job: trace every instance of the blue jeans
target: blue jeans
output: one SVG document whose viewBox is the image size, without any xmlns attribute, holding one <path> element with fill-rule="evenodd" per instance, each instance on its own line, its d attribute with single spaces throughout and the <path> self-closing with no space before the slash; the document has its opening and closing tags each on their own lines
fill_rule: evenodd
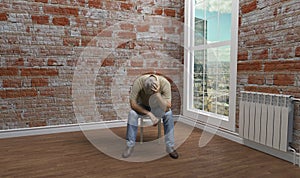
<svg viewBox="0 0 300 178">
<path fill-rule="evenodd" d="M 126 139 L 126 143 L 128 147 L 132 147 L 135 146 L 136 137 L 137 133 L 138 125 L 138 119 L 144 115 L 141 115 L 136 112 L 137 111 L 132 110 L 129 113 L 128 117 L 127 128 Z M 171 108 L 170 110 L 166 112 L 164 116 L 162 117 L 163 121 L 165 138 L 165 143 L 167 147 L 174 147 L 174 123 L 173 116 Z M 146 109 L 149 110 L 149 108 Z"/>
</svg>

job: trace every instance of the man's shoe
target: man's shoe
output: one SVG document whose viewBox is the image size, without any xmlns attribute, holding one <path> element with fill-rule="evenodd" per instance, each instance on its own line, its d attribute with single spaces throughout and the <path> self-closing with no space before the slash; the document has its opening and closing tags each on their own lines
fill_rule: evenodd
<svg viewBox="0 0 300 178">
<path fill-rule="evenodd" d="M 169 153 L 169 156 L 174 159 L 177 159 L 179 156 L 177 152 L 176 151 L 175 149 L 173 152 Z"/>
<path fill-rule="evenodd" d="M 174 159 L 177 159 L 179 156 L 176 150 L 172 147 L 167 147 L 166 151 L 168 152 L 170 157 Z"/>
<path fill-rule="evenodd" d="M 127 158 L 133 153 L 134 147 L 128 147 L 128 145 L 122 155 L 123 158 Z"/>
</svg>

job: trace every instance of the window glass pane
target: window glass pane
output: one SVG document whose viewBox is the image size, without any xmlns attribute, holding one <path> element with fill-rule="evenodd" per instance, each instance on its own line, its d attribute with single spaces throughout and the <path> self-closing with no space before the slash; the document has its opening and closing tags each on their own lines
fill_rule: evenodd
<svg viewBox="0 0 300 178">
<path fill-rule="evenodd" d="M 204 95 L 207 94 L 207 76 L 205 71 L 206 69 L 205 63 L 206 64 L 204 60 L 206 59 L 206 50 L 200 50 L 194 52 L 194 108 L 200 109 L 203 110 L 203 103 Z"/>
<path fill-rule="evenodd" d="M 229 112 L 229 102 L 230 64 L 230 46 L 221 46 L 223 47 L 211 48 L 204 50 L 195 51 L 194 54 L 194 108 L 209 112 L 218 114 L 228 116 Z"/>
<path fill-rule="evenodd" d="M 219 38 L 219 21 L 218 16 L 213 16 L 211 17 L 206 20 L 207 22 L 207 35 L 206 40 L 207 38 L 207 43 L 211 43 L 220 41 Z"/>
<path fill-rule="evenodd" d="M 205 9 L 206 9 L 205 5 L 205 1 L 203 0 L 196 0 L 195 3 L 194 10 L 195 8 L 195 16 L 201 19 L 204 19 L 205 17 Z"/>
<path fill-rule="evenodd" d="M 205 109 L 208 109 L 204 111 L 206 111 L 214 113 L 216 113 L 216 96 L 217 92 L 218 76 L 218 52 L 217 48 L 209 48 L 211 49 L 207 49 L 207 60 L 206 58 L 207 66 L 207 71 L 206 69 L 207 75 L 207 96 L 205 100 Z"/>
<path fill-rule="evenodd" d="M 232 0 L 195 0 L 195 5 L 194 9 L 195 14 L 194 25 L 194 45 L 201 47 L 202 50 L 195 50 L 194 53 L 193 70 L 194 74 L 193 99 L 193 105 L 194 109 L 199 109 L 199 110 L 225 116 L 229 116 L 229 96 L 230 74 L 230 46 L 225 46 L 221 43 L 216 42 L 231 41 L 231 6 Z M 205 45 L 209 43 L 216 43 L 212 46 Z"/>
<path fill-rule="evenodd" d="M 229 115 L 229 96 L 230 70 L 230 47 L 228 46 L 218 47 L 218 77 L 217 92 L 218 90 L 217 99 L 217 114 L 219 114 L 227 116 Z"/>
<path fill-rule="evenodd" d="M 230 40 L 231 36 L 231 6 L 232 0 L 195 0 L 195 17 L 194 22 L 195 20 L 194 33 L 195 45 L 202 45 L 207 43 L 211 43 Z"/>
<path fill-rule="evenodd" d="M 195 19 L 195 23 L 194 36 L 195 45 L 201 45 L 206 44 L 207 33 L 206 32 L 206 25 L 207 25 L 205 20 L 196 17 Z"/>
<path fill-rule="evenodd" d="M 208 19 L 212 17 L 214 17 L 218 15 L 219 3 L 218 4 L 219 0 L 206 0 L 205 3 L 206 1 L 205 5 L 206 3 L 205 8 L 206 6 L 205 11 L 206 19 Z"/>
<path fill-rule="evenodd" d="M 205 1 L 196 1 L 195 4 L 195 14 L 194 37 L 195 45 L 202 45 L 206 43 L 206 27 L 205 12 Z"/>
<path fill-rule="evenodd" d="M 220 39 L 218 40 L 223 41 L 227 41 L 231 39 L 231 6 L 232 0 L 222 0 L 222 1 L 219 12 L 219 17 L 220 25 L 219 27 Z"/>
<path fill-rule="evenodd" d="M 204 105 L 204 111 L 215 113 L 215 105 L 216 101 L 215 94 L 211 89 L 210 92 L 209 90 L 205 97 L 203 105 Z"/>
</svg>

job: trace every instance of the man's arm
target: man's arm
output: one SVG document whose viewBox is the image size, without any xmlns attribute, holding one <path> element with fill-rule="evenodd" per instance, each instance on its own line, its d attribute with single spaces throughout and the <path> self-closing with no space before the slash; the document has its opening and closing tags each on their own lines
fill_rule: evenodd
<svg viewBox="0 0 300 178">
<path fill-rule="evenodd" d="M 135 100 L 130 100 L 130 105 L 132 109 L 141 114 L 148 115 L 152 121 L 154 127 L 155 126 L 158 124 L 159 120 L 149 111 L 145 109 L 138 104 L 137 103 Z"/>
<path fill-rule="evenodd" d="M 130 105 L 132 109 L 138 113 L 145 115 L 146 115 L 150 112 L 149 111 L 145 109 L 138 104 L 137 103 L 135 100 L 130 99 Z"/>
<path fill-rule="evenodd" d="M 153 98 L 155 103 L 159 105 L 159 107 L 165 111 L 168 111 L 171 107 L 171 99 L 167 99 L 163 98 L 160 92 L 160 89 L 161 89 L 163 90 L 164 94 L 165 97 L 170 98 L 171 98 L 171 87 L 169 81 L 163 88 L 160 88 L 160 85 L 159 86 L 155 85 L 153 86 L 152 91 L 154 92 L 153 96 L 150 96 L 155 98 Z"/>
</svg>

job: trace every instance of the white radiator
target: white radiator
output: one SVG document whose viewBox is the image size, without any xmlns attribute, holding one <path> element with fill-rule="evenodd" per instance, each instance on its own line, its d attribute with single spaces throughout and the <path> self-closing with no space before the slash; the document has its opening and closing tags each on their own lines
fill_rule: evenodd
<svg viewBox="0 0 300 178">
<path fill-rule="evenodd" d="M 294 109 L 292 97 L 289 95 L 280 95 L 264 93 L 250 92 L 241 92 L 241 95 L 239 107 L 239 133 L 242 138 L 271 147 L 278 150 L 287 152 L 289 144 L 292 140 L 293 120 L 293 111 Z"/>
</svg>

